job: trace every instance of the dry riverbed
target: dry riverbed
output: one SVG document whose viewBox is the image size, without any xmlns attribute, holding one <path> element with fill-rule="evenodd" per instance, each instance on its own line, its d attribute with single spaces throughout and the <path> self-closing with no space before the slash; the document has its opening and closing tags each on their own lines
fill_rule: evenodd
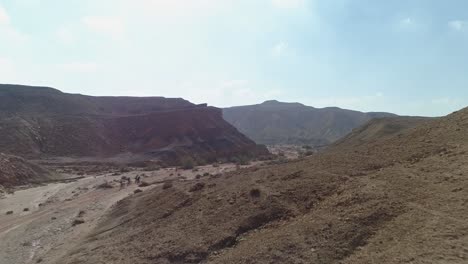
<svg viewBox="0 0 468 264">
<path fill-rule="evenodd" d="M 132 194 L 138 189 L 145 191 L 152 188 L 156 188 L 166 181 L 181 180 L 191 180 L 199 175 L 216 174 L 235 170 L 236 166 L 232 164 L 224 164 L 217 166 L 202 166 L 194 170 L 178 170 L 174 168 L 161 169 L 156 171 L 144 171 L 136 169 L 117 175 L 111 172 L 98 175 L 90 175 L 69 183 L 53 183 L 43 186 L 18 190 L 12 194 L 8 194 L 0 199 L 0 264 L 21 263 L 54 263 L 74 246 L 87 236 L 105 214 L 107 210 L 120 200 Z M 136 175 L 141 175 L 144 182 L 149 183 L 147 187 L 139 187 L 133 183 L 121 190 L 119 181 L 122 176 L 130 177 L 132 181 Z M 109 183 L 114 188 L 98 188 L 105 182 Z"/>
</svg>

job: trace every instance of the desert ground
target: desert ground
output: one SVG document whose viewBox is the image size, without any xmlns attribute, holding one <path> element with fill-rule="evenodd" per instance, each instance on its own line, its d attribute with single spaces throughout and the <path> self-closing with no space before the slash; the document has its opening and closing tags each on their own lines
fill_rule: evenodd
<svg viewBox="0 0 468 264">
<path fill-rule="evenodd" d="M 107 211 L 119 201 L 133 194 L 138 190 L 146 191 L 168 182 L 181 181 L 190 181 L 197 177 L 205 177 L 259 164 L 254 163 L 244 166 L 238 166 L 234 164 L 228 164 L 200 166 L 195 169 L 186 170 L 174 168 L 168 168 L 151 171 L 135 168 L 121 170 L 104 169 L 89 173 L 83 176 L 79 166 L 67 166 L 54 169 L 66 174 L 67 178 L 76 179 L 66 182 L 55 182 L 40 186 L 22 186 L 12 193 L 6 194 L 0 199 L 0 263 L 54 263 L 75 246 L 92 230 Z M 121 177 L 131 177 L 132 183 L 124 188 L 119 187 Z M 143 183 L 148 183 L 148 186 L 137 186 L 134 181 L 135 175 L 140 175 Z M 111 187 L 101 188 L 106 182 Z"/>
</svg>

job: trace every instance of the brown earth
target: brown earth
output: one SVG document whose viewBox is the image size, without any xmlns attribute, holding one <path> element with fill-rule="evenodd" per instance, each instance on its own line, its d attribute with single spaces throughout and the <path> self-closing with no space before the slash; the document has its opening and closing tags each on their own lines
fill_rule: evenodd
<svg viewBox="0 0 468 264">
<path fill-rule="evenodd" d="M 118 203 L 89 236 L 57 263 L 104 263 L 125 264 L 184 263 L 468 263 L 468 108 L 443 118 L 418 121 L 417 125 L 403 126 L 399 129 L 382 130 L 388 120 L 374 123 L 325 151 L 308 158 L 275 166 L 257 167 L 199 180 L 175 183 L 169 188 L 158 188 L 137 194 Z"/>
<path fill-rule="evenodd" d="M 182 99 L 157 97 L 96 97 L 63 93 L 52 88 L 9 85 L 0 85 L 0 151 L 29 158 L 64 157 L 110 157 L 125 154 L 140 155 L 141 159 L 159 159 L 170 164 L 179 163 L 185 156 L 200 162 L 208 162 L 242 156 L 254 157 L 268 154 L 266 148 L 257 145 L 222 119 L 222 110 L 204 105 L 195 105 Z"/>
<path fill-rule="evenodd" d="M 56 181 L 29 188 L 15 188 L 13 192 L 9 192 L 0 198 L 0 263 L 4 264 L 17 263 L 38 263 L 47 264 L 56 262 L 81 241 L 99 222 L 111 206 L 120 200 L 135 193 L 145 192 L 155 188 L 167 188 L 177 181 L 191 181 L 197 178 L 204 178 L 250 166 L 255 166 L 259 162 L 255 162 L 250 165 L 240 166 L 231 163 L 200 166 L 190 170 L 184 170 L 176 168 L 156 168 L 113 167 L 109 164 L 81 165 L 72 164 L 66 165 L 48 164 L 49 170 L 57 172 L 75 180 Z M 122 177 L 131 178 L 132 183 L 121 188 L 120 181 Z M 142 179 L 142 184 L 137 185 L 134 180 L 138 174 Z"/>
</svg>

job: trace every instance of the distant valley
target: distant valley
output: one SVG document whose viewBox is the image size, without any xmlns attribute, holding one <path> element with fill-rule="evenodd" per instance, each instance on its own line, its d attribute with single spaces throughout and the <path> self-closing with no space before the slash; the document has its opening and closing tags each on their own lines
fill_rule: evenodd
<svg viewBox="0 0 468 264">
<path fill-rule="evenodd" d="M 285 103 L 272 100 L 256 105 L 241 106 L 226 108 L 223 109 L 223 115 L 224 119 L 234 126 L 240 131 L 259 144 L 274 145 L 282 144 L 320 146 L 325 146 L 330 144 L 341 138 L 373 118 L 388 117 L 397 116 L 390 113 L 366 113 L 333 107 L 323 108 L 316 108 L 297 103 Z"/>
</svg>

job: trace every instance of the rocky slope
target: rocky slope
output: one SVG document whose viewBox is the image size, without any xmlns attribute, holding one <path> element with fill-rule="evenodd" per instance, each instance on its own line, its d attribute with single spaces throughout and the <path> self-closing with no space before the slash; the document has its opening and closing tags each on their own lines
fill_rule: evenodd
<svg viewBox="0 0 468 264">
<path fill-rule="evenodd" d="M 9 85 L 0 85 L 0 147 L 0 151 L 27 157 L 110 157 L 125 153 L 138 154 L 145 158 L 158 158 L 170 163 L 175 163 L 187 156 L 200 161 L 212 161 L 218 158 L 227 158 L 235 156 L 253 156 L 267 154 L 266 149 L 258 146 L 222 119 L 221 110 L 203 105 L 195 105 L 182 99 L 171 99 L 160 97 L 137 98 L 133 97 L 96 97 L 63 93 L 52 88 Z"/>
<path fill-rule="evenodd" d="M 207 177 L 194 182 L 180 182 L 169 188 L 159 188 L 135 195 L 118 203 L 110 214 L 90 236 L 64 258 L 61 263 L 113 263 L 117 264 L 176 263 L 445 263 L 466 263 L 468 259 L 468 115 L 468 108 L 443 118 L 431 119 L 384 133 L 385 137 L 364 137 L 359 135 L 376 135 L 374 125 L 368 125 L 344 141 L 319 154 L 291 163 L 239 171 L 216 177 Z M 385 127 L 386 121 L 381 119 L 379 127 Z M 389 123 L 402 123 L 394 120 Z"/>
<path fill-rule="evenodd" d="M 337 146 L 337 145 L 350 147 L 354 147 L 388 139 L 400 135 L 402 135 L 413 128 L 423 124 L 425 122 L 430 122 L 433 118 L 421 117 L 386 117 L 384 118 L 375 118 L 355 129 L 344 137 L 335 142 L 333 145 Z"/>
<path fill-rule="evenodd" d="M 6 187 L 10 187 L 14 186 L 27 184 L 32 183 L 38 183 L 50 179 L 50 174 L 46 170 L 41 167 L 37 165 L 27 161 L 22 158 L 1 153 L 0 154 L 0 186 Z"/>
<path fill-rule="evenodd" d="M 284 103 L 276 101 L 268 101 L 261 104 L 256 105 L 232 107 L 223 109 L 223 115 L 226 120 L 237 128 L 243 133 L 258 143 L 271 145 L 282 144 L 307 145 L 318 146 L 327 145 L 335 141 L 349 133 L 353 129 L 365 123 L 373 118 L 382 117 L 395 116 L 393 114 L 385 113 L 365 113 L 337 108 L 332 107 L 319 109 L 307 106 L 297 103 Z"/>
</svg>

